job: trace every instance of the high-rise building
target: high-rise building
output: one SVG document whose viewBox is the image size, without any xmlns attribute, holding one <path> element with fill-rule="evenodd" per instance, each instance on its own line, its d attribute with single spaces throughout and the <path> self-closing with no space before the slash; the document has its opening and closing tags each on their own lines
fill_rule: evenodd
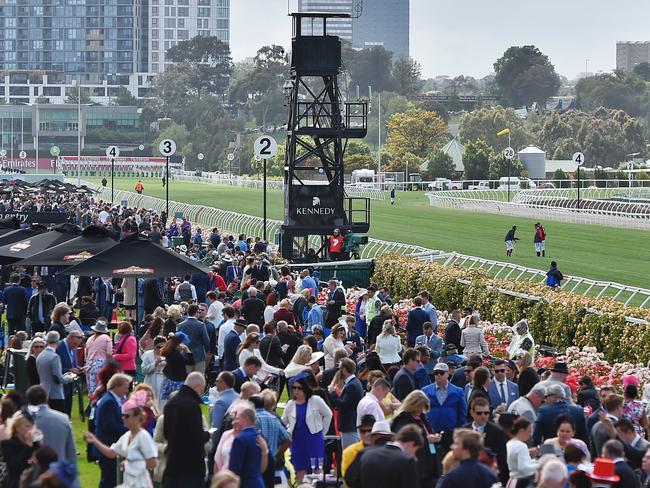
<svg viewBox="0 0 650 488">
<path fill-rule="evenodd" d="M 632 72 L 636 65 L 645 62 L 650 62 L 650 42 L 625 42 L 619 41 L 616 45 L 616 69 L 625 72 Z"/>
<path fill-rule="evenodd" d="M 40 0 L 6 0 L 0 4 L 0 70 L 47 70 L 65 74 L 67 79 L 79 79 L 83 82 L 98 82 L 110 74 L 130 74 L 144 69 L 146 56 L 142 49 L 141 41 L 146 25 L 146 14 L 142 5 L 149 0 L 114 1 L 109 4 L 99 0 L 79 0 L 67 2 L 44 2 Z"/>
<path fill-rule="evenodd" d="M 203 36 L 215 36 L 225 43 L 230 43 L 230 0 L 148 0 L 150 25 L 148 42 L 149 62 L 148 70 L 153 73 L 163 71 L 170 63 L 164 59 L 166 51 L 181 41 L 188 40 L 198 35 Z"/>
<path fill-rule="evenodd" d="M 393 59 L 410 56 L 410 13 L 409 0 L 364 0 L 362 15 L 353 19 L 352 25 L 353 33 L 353 48 L 365 48 L 378 45 L 393 53 Z"/>
<path fill-rule="evenodd" d="M 299 12 L 337 12 L 351 14 L 353 18 L 347 19 L 328 19 L 328 33 L 339 37 L 352 43 L 353 47 L 360 49 L 379 45 L 392 52 L 394 59 L 409 56 L 409 39 L 410 15 L 409 0 L 345 0 L 298 0 Z M 362 9 L 358 11 L 360 4 Z"/>
</svg>

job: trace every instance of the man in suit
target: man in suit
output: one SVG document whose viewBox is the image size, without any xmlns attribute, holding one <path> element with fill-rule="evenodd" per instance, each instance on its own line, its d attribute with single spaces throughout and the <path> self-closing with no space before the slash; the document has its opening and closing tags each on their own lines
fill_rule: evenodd
<svg viewBox="0 0 650 488">
<path fill-rule="evenodd" d="M 416 338 L 424 334 L 424 328 L 423 330 L 424 323 L 429 321 L 429 315 L 426 311 L 422 309 L 422 299 L 420 296 L 416 296 L 413 301 L 415 307 L 409 311 L 407 318 L 407 323 L 406 327 L 407 333 L 407 345 L 410 347 L 414 347 Z"/>
<path fill-rule="evenodd" d="M 455 345 L 458 352 L 462 353 L 463 348 L 461 346 L 461 331 L 459 323 L 461 319 L 461 315 L 459 310 L 453 310 L 451 315 L 451 319 L 447 322 L 445 330 L 444 341 L 445 345 L 451 344 Z"/>
<path fill-rule="evenodd" d="M 493 473 L 484 465 L 478 461 L 479 454 L 483 449 L 483 443 L 481 435 L 477 432 L 467 429 L 459 429 L 454 432 L 452 449 L 454 460 L 461 462 L 458 466 L 447 473 L 441 485 L 442 488 L 489 488 L 498 481 Z"/>
<path fill-rule="evenodd" d="M 488 391 L 491 408 L 495 410 L 499 413 L 505 412 L 512 402 L 519 398 L 519 390 L 517 384 L 506 379 L 506 362 L 502 359 L 496 359 L 494 362 L 494 378 L 489 382 Z"/>
<path fill-rule="evenodd" d="M 260 259 L 256 259 L 254 264 L 251 270 L 251 278 L 256 281 L 260 281 L 264 282 L 269 280 L 269 269 Z"/>
<path fill-rule="evenodd" d="M 33 385 L 26 392 L 25 396 L 30 409 L 35 412 L 33 415 L 36 427 L 42 432 L 44 437 L 42 445 L 52 448 L 56 452 L 58 460 L 64 460 L 76 466 L 77 462 L 77 457 L 75 443 L 71 427 L 70 420 L 66 415 L 51 409 L 47 406 L 47 394 L 44 388 L 39 385 Z"/>
<path fill-rule="evenodd" d="M 254 286 L 250 286 L 247 291 L 247 298 L 242 301 L 241 310 L 242 317 L 250 324 L 255 324 L 259 326 L 264 326 L 264 311 L 266 306 L 263 300 L 257 297 L 257 290 Z"/>
<path fill-rule="evenodd" d="M 224 341 L 223 362 L 222 371 L 233 371 L 238 368 L 239 364 L 237 350 L 242 341 L 240 336 L 244 333 L 248 324 L 244 319 L 236 319 L 233 325 L 233 329 L 227 334 Z"/>
<path fill-rule="evenodd" d="M 423 324 L 423 335 L 418 336 L 415 341 L 415 345 L 418 346 L 422 345 L 427 347 L 430 352 L 430 359 L 435 363 L 441 357 L 443 348 L 443 340 L 435 333 L 435 329 L 432 323 L 428 321 Z"/>
<path fill-rule="evenodd" d="M 546 389 L 546 400 L 547 404 L 541 407 L 538 412 L 534 427 L 533 438 L 533 445 L 541 445 L 545 440 L 556 437 L 557 428 L 556 423 L 559 416 L 566 416 L 571 419 L 575 426 L 575 437 L 588 444 L 589 442 L 586 430 L 586 425 L 583 408 L 567 403 L 564 396 L 564 390 L 560 385 L 554 384 Z"/>
<path fill-rule="evenodd" d="M 241 367 L 235 369 L 232 373 L 234 377 L 234 384 L 233 388 L 236 393 L 241 393 L 241 388 L 244 383 L 248 381 L 255 381 L 255 376 L 263 364 L 261 362 L 256 356 L 249 356 Z"/>
<path fill-rule="evenodd" d="M 200 372 L 192 372 L 187 377 L 183 385 L 164 407 L 164 436 L 167 441 L 167 464 L 164 474 L 163 481 L 165 488 L 205 488 L 205 444 L 210 438 L 209 432 L 203 430 L 203 418 L 201 410 L 202 398 L 205 387 L 205 378 Z"/>
<path fill-rule="evenodd" d="M 592 428 L 590 433 L 591 437 L 591 447 L 592 451 L 596 456 L 601 453 L 603 445 L 611 438 L 615 438 L 616 434 L 614 429 L 610 428 L 610 425 L 616 423 L 622 416 L 623 412 L 624 398 L 616 394 L 611 394 L 606 398 L 602 404 L 605 410 L 605 420 L 599 420 Z"/>
<path fill-rule="evenodd" d="M 72 379 L 68 376 L 63 377 L 61 358 L 56 352 L 59 344 L 60 337 L 57 331 L 49 331 L 46 336 L 47 347 L 36 357 L 36 365 L 41 384 L 47 393 L 49 406 L 53 409 L 63 413 L 65 408 L 64 384 L 69 383 Z"/>
<path fill-rule="evenodd" d="M 338 422 L 338 426 L 341 433 L 341 445 L 343 450 L 352 444 L 359 441 L 356 414 L 358 404 L 365 394 L 363 386 L 360 381 L 355 375 L 356 369 L 355 363 L 349 358 L 342 359 L 339 367 L 340 377 L 344 384 L 341 394 L 337 394 L 334 386 L 329 386 L 329 394 L 332 406 L 338 408 L 339 412 Z"/>
<path fill-rule="evenodd" d="M 339 318 L 341 315 L 341 307 L 346 305 L 345 295 L 342 289 L 338 285 L 337 280 L 330 280 L 328 283 L 328 292 L 326 306 L 325 328 L 330 328 L 337 323 Z"/>
<path fill-rule="evenodd" d="M 212 409 L 210 422 L 211 428 L 221 429 L 222 423 L 227 411 L 230 407 L 240 396 L 234 391 L 235 378 L 233 373 L 225 371 L 218 374 L 215 385 L 219 395 Z"/>
<path fill-rule="evenodd" d="M 416 349 L 408 348 L 403 355 L 403 366 L 398 370 L 393 379 L 393 394 L 398 400 L 403 401 L 406 396 L 418 387 L 415 373 L 420 365 L 420 354 Z"/>
<path fill-rule="evenodd" d="M 163 298 L 161 289 L 157 278 L 149 278 L 145 280 L 144 287 L 144 306 L 146 314 L 152 314 L 156 308 L 163 305 Z"/>
<path fill-rule="evenodd" d="M 401 486 L 406 487 L 419 487 L 419 480 L 415 456 L 418 449 L 424 445 L 424 440 L 419 428 L 414 425 L 407 425 L 397 432 L 394 441 L 378 447 L 363 450 L 359 459 L 359 470 L 361 474 L 361 488 L 392 488 Z"/>
<path fill-rule="evenodd" d="M 51 322 L 51 313 L 56 305 L 56 299 L 53 294 L 49 293 L 47 282 L 41 280 L 38 284 L 38 292 L 30 297 L 27 309 L 27 317 L 30 321 L 32 333 L 43 332 L 49 329 Z"/>
<path fill-rule="evenodd" d="M 8 334 L 11 335 L 20 330 L 25 330 L 25 322 L 27 311 L 27 300 L 25 288 L 19 285 L 20 279 L 20 274 L 14 273 L 10 276 L 11 284 L 4 289 L 3 298 L 6 308 L 6 317 L 8 329 Z"/>
<path fill-rule="evenodd" d="M 437 363 L 434 369 L 434 382 L 421 390 L 429 397 L 431 407 L 428 414 L 431 425 L 435 432 L 442 434 L 441 447 L 445 454 L 451 445 L 452 439 L 452 433 L 454 429 L 463 425 L 466 423 L 467 410 L 467 404 L 464 397 L 462 389 L 455 386 L 449 382 L 449 367 L 444 363 Z"/>
<path fill-rule="evenodd" d="M 68 373 L 76 375 L 80 374 L 81 370 L 78 366 L 77 348 L 80 346 L 83 339 L 83 332 L 72 328 L 64 340 L 59 342 L 56 351 L 61 360 L 62 372 L 64 375 Z M 71 382 L 64 385 L 64 413 L 71 417 L 73 390 L 73 384 Z"/>
<path fill-rule="evenodd" d="M 107 391 L 98 402 L 95 413 L 95 435 L 99 441 L 109 446 L 116 442 L 127 430 L 122 421 L 121 412 L 121 406 L 126 401 L 132 377 L 118 372 L 109 381 L 107 385 Z M 100 451 L 93 445 L 92 447 L 94 454 L 98 459 L 101 474 L 99 488 L 112 488 L 116 486 L 116 459 L 110 459 L 102 455 Z"/>
<path fill-rule="evenodd" d="M 612 484 L 613 488 L 639 488 L 640 484 L 639 480 L 632 469 L 625 460 L 623 444 L 617 440 L 613 439 L 608 441 L 603 445 L 602 452 L 602 457 L 609 459 L 614 463 L 616 476 L 617 474 L 619 478 L 618 483 Z"/>
<path fill-rule="evenodd" d="M 187 310 L 188 318 L 177 326 L 177 331 L 183 332 L 188 335 L 190 341 L 188 345 L 193 354 L 195 361 L 195 365 L 191 366 L 187 366 L 188 372 L 195 371 L 204 373 L 206 364 L 206 355 L 210 350 L 210 340 L 207 333 L 205 324 L 196 317 L 200 306 L 194 304 L 190 304 Z"/>
<path fill-rule="evenodd" d="M 481 366 L 482 366 L 482 357 L 478 355 L 473 355 L 469 357 L 466 365 L 462 367 L 456 369 L 451 379 L 451 383 L 460 388 L 464 389 L 466 385 L 470 384 L 473 370 Z"/>
<path fill-rule="evenodd" d="M 269 452 L 268 445 L 264 441 L 262 436 L 258 432 L 256 426 L 256 414 L 254 409 L 246 407 L 238 410 L 236 415 L 233 420 L 233 427 L 238 429 L 239 432 L 233 441 L 232 447 L 230 453 L 229 469 L 239 477 L 242 488 L 262 488 L 265 486 L 262 475 L 261 466 L 262 456 L 268 456 Z M 262 446 L 258 445 L 258 437 L 263 440 L 260 441 Z"/>
<path fill-rule="evenodd" d="M 112 316 L 114 291 L 110 278 L 96 278 L 93 286 L 93 290 L 95 294 L 96 305 L 100 311 L 101 316 L 105 317 L 110 321 Z"/>
<path fill-rule="evenodd" d="M 643 457 L 650 447 L 650 442 L 640 436 L 636 431 L 633 424 L 627 418 L 620 418 L 614 425 L 618 438 L 623 444 L 626 458 L 630 466 L 634 469 L 639 469 L 642 467 Z"/>
<path fill-rule="evenodd" d="M 482 434 L 484 446 L 496 455 L 499 472 L 499 480 L 505 487 L 509 478 L 509 471 L 507 462 L 506 437 L 504 433 L 499 426 L 489 421 L 490 415 L 490 404 L 485 398 L 477 397 L 470 406 L 470 416 L 474 420 L 463 427 Z"/>
</svg>

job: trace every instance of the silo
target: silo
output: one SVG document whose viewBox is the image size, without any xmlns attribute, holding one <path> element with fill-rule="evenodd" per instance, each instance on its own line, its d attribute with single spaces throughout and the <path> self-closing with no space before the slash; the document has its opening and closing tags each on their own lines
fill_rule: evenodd
<svg viewBox="0 0 650 488">
<path fill-rule="evenodd" d="M 518 156 L 527 170 L 529 179 L 544 179 L 546 175 L 546 152 L 535 146 L 531 145 L 518 152 Z"/>
</svg>

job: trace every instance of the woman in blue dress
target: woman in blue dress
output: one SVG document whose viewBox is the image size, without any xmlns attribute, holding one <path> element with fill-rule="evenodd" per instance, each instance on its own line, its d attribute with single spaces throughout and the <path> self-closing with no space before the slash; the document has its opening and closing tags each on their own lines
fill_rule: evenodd
<svg viewBox="0 0 650 488">
<path fill-rule="evenodd" d="M 312 459 L 324 459 L 324 433 L 328 430 L 332 417 L 331 410 L 322 398 L 314 394 L 313 390 L 309 385 L 308 379 L 312 372 L 303 372 L 289 382 L 291 389 L 292 398 L 287 404 L 282 419 L 291 434 L 293 441 L 291 447 L 291 462 L 296 472 L 296 481 L 299 485 L 306 473 L 313 472 Z"/>
</svg>

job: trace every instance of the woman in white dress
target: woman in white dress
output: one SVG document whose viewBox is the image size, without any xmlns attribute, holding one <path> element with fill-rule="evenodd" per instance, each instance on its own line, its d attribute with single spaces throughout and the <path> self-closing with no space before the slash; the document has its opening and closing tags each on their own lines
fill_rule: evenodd
<svg viewBox="0 0 650 488">
<path fill-rule="evenodd" d="M 239 347 L 239 355 L 238 359 L 240 365 L 242 368 L 247 358 L 254 356 L 261 360 L 262 366 L 256 375 L 257 378 L 262 382 L 266 379 L 269 374 L 275 375 L 277 376 L 283 374 L 282 370 L 268 364 L 263 357 L 259 349 L 260 337 L 258 333 L 253 332 L 248 335 L 244 341 Z"/>
<path fill-rule="evenodd" d="M 401 359 L 399 353 L 403 348 L 400 338 L 396 333 L 394 325 L 391 320 L 386 320 L 383 325 L 382 329 L 382 333 L 377 336 L 375 350 L 378 355 L 383 366 L 387 369 L 391 366 L 400 363 Z"/>
<path fill-rule="evenodd" d="M 149 433 L 140 426 L 145 419 L 143 407 L 147 404 L 147 393 L 141 390 L 132 394 L 122 407 L 122 415 L 123 421 L 128 430 L 110 447 L 102 443 L 91 433 L 84 433 L 84 439 L 87 443 L 94 444 L 101 453 L 112 460 L 118 456 L 124 458 L 123 482 L 121 486 L 132 488 L 152 488 L 153 484 L 149 472 L 156 466 L 157 456 L 157 447 Z"/>
<path fill-rule="evenodd" d="M 165 376 L 163 372 L 166 362 L 164 358 L 160 353 L 166 341 L 165 337 L 157 336 L 153 342 L 154 346 L 153 349 L 146 351 L 142 356 L 141 372 L 144 376 L 143 382 L 151 386 L 155 394 L 155 398 L 159 399 L 161 394 L 162 386 L 165 380 Z"/>
</svg>

